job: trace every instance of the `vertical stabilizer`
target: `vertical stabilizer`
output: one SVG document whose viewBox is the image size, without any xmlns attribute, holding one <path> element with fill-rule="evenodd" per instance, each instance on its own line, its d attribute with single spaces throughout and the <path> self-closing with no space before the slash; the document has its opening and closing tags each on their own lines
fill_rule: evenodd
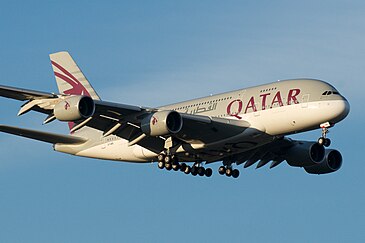
<svg viewBox="0 0 365 243">
<path fill-rule="evenodd" d="M 95 100 L 100 100 L 100 98 L 97 94 L 71 56 L 68 52 L 64 51 L 51 54 L 50 55 L 51 62 L 58 88 L 60 94 L 75 95 L 83 95 L 88 96 Z M 68 123 L 70 131 L 76 125 L 73 121 Z M 84 127 L 83 130 L 92 131 L 95 129 Z"/>
<path fill-rule="evenodd" d="M 60 94 L 79 95 L 85 95 L 90 97 L 95 100 L 100 100 L 100 98 L 97 94 L 71 56 L 68 52 L 62 51 L 64 52 L 59 52 L 51 54 L 50 53 L 50 57 L 57 84 Z"/>
</svg>

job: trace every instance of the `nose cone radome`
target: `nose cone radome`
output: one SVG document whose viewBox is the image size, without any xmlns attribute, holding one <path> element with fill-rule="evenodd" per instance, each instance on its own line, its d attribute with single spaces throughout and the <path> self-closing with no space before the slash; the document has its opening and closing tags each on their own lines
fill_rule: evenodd
<svg viewBox="0 0 365 243">
<path fill-rule="evenodd" d="M 342 99 L 337 102 L 336 107 L 336 111 L 337 115 L 336 118 L 336 122 L 338 122 L 346 118 L 350 111 L 350 105 L 346 98 L 342 97 Z"/>
</svg>

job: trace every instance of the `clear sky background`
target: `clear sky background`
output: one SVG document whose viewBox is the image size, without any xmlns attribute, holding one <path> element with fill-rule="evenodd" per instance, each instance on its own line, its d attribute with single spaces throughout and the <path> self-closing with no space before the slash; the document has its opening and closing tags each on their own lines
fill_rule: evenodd
<svg viewBox="0 0 365 243">
<path fill-rule="evenodd" d="M 273 1 L 20 1 L 2 1 L 0 8 L 0 64 L 1 84 L 45 91 L 57 91 L 48 56 L 49 53 L 65 50 L 70 52 L 100 95 L 105 100 L 138 105 L 154 106 L 289 78 L 307 77 L 323 79 L 334 85 L 351 103 L 351 112 L 345 120 L 331 129 L 332 147 L 340 150 L 344 158 L 343 167 L 336 173 L 320 176 L 308 174 L 300 168 L 293 168 L 284 163 L 271 171 L 267 167 L 242 169 L 238 180 L 217 175 L 218 164 L 213 165 L 215 175 L 209 179 L 159 170 L 155 164 L 131 164 L 81 158 L 54 152 L 51 145 L 0 133 L 0 242 L 365 242 L 365 171 L 363 129 L 365 115 L 363 109 L 365 82 L 365 4 L 364 0 L 352 1 L 313 0 L 301 1 Z M 0 98 L 0 123 L 67 134 L 67 126 L 59 122 L 43 126 L 43 114 L 32 113 L 16 117 L 21 102 Z M 321 134 L 319 130 L 294 136 L 295 139 L 316 140 Z"/>
</svg>

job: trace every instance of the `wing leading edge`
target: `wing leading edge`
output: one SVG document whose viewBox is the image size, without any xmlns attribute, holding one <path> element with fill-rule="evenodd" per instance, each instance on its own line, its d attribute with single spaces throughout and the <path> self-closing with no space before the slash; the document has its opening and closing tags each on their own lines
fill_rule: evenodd
<svg viewBox="0 0 365 243">
<path fill-rule="evenodd" d="M 13 87 L 0 85 L 0 96 L 4 97 L 18 100 L 22 101 L 29 100 L 44 98 L 57 98 L 57 95 L 50 93 L 32 90 L 26 89 L 17 88 Z"/>
</svg>

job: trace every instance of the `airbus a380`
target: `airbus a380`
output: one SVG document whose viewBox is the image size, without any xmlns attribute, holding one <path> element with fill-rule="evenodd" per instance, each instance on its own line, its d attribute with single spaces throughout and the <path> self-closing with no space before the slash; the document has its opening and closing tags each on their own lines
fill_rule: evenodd
<svg viewBox="0 0 365 243">
<path fill-rule="evenodd" d="M 74 155 L 101 159 L 142 163 L 157 162 L 159 169 L 182 171 L 183 173 L 210 177 L 213 169 L 206 167 L 217 161 L 222 163 L 218 170 L 219 174 L 237 178 L 239 174 L 238 166 L 249 167 L 257 162 L 257 169 L 271 162 L 270 169 L 285 161 L 291 166 L 304 168 L 306 172 L 313 174 L 323 174 L 337 171 L 342 166 L 342 157 L 340 152 L 334 149 L 324 148 L 330 146 L 330 141 L 327 135 L 329 128 L 344 119 L 349 113 L 349 102 L 333 86 L 321 80 L 309 79 L 300 79 L 279 81 L 263 85 L 205 97 L 155 108 L 114 103 L 101 100 L 68 52 L 59 52 L 50 55 L 59 94 L 17 88 L 6 86 L 0 86 L 0 96 L 25 101 L 19 111 L 18 115 L 24 114 L 31 110 L 46 114 L 45 124 L 57 120 L 69 123 L 70 135 L 64 135 L 9 126 L 0 125 L 0 131 L 53 144 L 54 150 Z M 314 141 L 296 141 L 285 136 L 307 131 L 321 128 L 321 135 Z"/>
</svg>

